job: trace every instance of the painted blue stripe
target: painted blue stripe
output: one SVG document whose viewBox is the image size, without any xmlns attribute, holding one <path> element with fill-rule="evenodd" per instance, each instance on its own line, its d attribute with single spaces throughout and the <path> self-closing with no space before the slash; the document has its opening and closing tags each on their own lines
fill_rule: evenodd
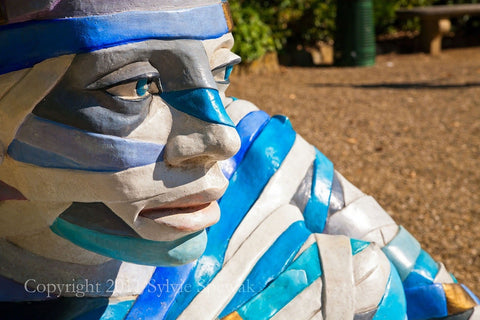
<svg viewBox="0 0 480 320">
<path fill-rule="evenodd" d="M 445 293 L 442 285 L 438 283 L 434 283 L 434 284 L 409 288 L 404 289 L 408 308 L 407 307 L 408 320 L 417 320 L 444 317 L 448 315 L 447 303 Z"/>
<path fill-rule="evenodd" d="M 166 319 L 175 319 L 193 299 L 199 291 L 207 286 L 223 265 L 224 254 L 228 245 L 228 241 L 243 218 L 256 200 L 271 177 L 280 166 L 293 144 L 296 136 L 288 118 L 281 116 L 274 116 L 251 146 L 244 159 L 230 180 L 230 184 L 223 197 L 218 201 L 223 215 L 218 223 L 209 228 L 207 249 L 199 260 L 195 271 L 190 276 L 186 283 L 192 287 L 191 292 L 181 292 L 176 302 L 167 315 Z"/>
<path fill-rule="evenodd" d="M 463 284 L 461 284 L 461 286 L 468 294 L 474 301 L 477 305 L 480 305 L 480 300 L 468 287 Z"/>
<path fill-rule="evenodd" d="M 139 264 L 157 266 L 172 266 L 185 264 L 190 262 L 199 257 L 203 252 L 205 248 L 207 240 L 207 236 L 205 231 L 189 235 L 173 241 L 154 241 L 146 239 L 112 235 L 103 233 L 78 226 L 68 222 L 61 218 L 57 218 L 50 227 L 53 232 L 62 237 L 83 248 L 96 253 L 120 260 Z"/>
<path fill-rule="evenodd" d="M 262 111 L 254 111 L 249 113 L 244 117 L 240 121 L 236 127 L 237 133 L 239 134 L 241 141 L 241 146 L 238 152 L 232 157 L 226 160 L 221 162 L 222 170 L 227 179 L 230 179 L 233 174 L 237 168 L 239 164 L 243 159 L 247 151 L 252 143 L 260 133 L 268 122 L 270 118 L 268 114 Z"/>
<path fill-rule="evenodd" d="M 376 313 L 372 320 L 407 320 L 407 313 L 406 306 L 407 304 L 401 280 L 394 266 L 391 263 L 391 269 L 389 278 L 386 286 L 384 295 L 379 305 Z"/>
<path fill-rule="evenodd" d="M 370 245 L 370 242 L 359 240 L 354 239 L 350 239 L 350 242 L 352 251 L 352 255 L 355 255 L 361 252 Z"/>
<path fill-rule="evenodd" d="M 333 181 L 334 169 L 332 162 L 317 149 L 316 149 L 316 156 L 314 164 L 311 192 L 311 196 L 307 204 L 303 213 L 308 228 L 313 232 L 322 233 L 324 229 L 327 217 Z"/>
<path fill-rule="evenodd" d="M 103 314 L 99 320 L 117 320 L 124 319 L 130 309 L 135 301 L 133 300 L 129 300 L 131 301 L 122 301 L 117 303 L 109 304 L 105 310 Z"/>
<path fill-rule="evenodd" d="M 309 285 L 305 271 L 301 270 L 288 270 L 283 273 L 266 289 L 237 311 L 242 320 L 265 320 L 269 319 L 273 316 L 301 291 Z"/>
<path fill-rule="evenodd" d="M 158 162 L 163 160 L 163 145 L 126 139 L 108 135 L 93 133 L 31 115 L 17 132 L 15 140 L 9 145 L 8 154 L 15 160 L 43 167 L 95 171 L 119 171 L 134 167 L 142 166 Z"/>
<path fill-rule="evenodd" d="M 305 226 L 304 221 L 298 221 L 293 224 L 281 235 L 256 264 L 242 285 L 239 290 L 219 316 L 220 319 L 229 314 L 237 309 L 262 290 L 282 272 L 284 271 L 291 262 L 304 243 L 311 234 Z"/>
<path fill-rule="evenodd" d="M 420 285 L 431 284 L 433 283 L 434 279 L 437 274 L 439 270 L 438 265 L 428 253 L 423 250 L 422 249 L 416 261 L 413 269 L 403 283 L 405 288 L 412 287 Z"/>
<path fill-rule="evenodd" d="M 176 267 L 157 267 L 148 284 L 142 293 L 138 298 L 125 319 L 128 320 L 135 320 L 139 319 L 148 320 L 152 320 L 163 319 L 172 304 L 175 300 L 177 294 L 190 288 L 184 284 L 189 274 L 196 264 L 196 261 L 189 264 Z"/>
<path fill-rule="evenodd" d="M 317 245 L 313 244 L 304 252 L 276 279 L 264 290 L 253 298 L 239 309 L 237 311 L 240 316 L 245 320 L 269 319 L 292 300 L 301 292 L 321 276 L 322 270 Z"/>
<path fill-rule="evenodd" d="M 311 284 L 322 275 L 322 267 L 318 248 L 317 243 L 313 243 L 310 247 L 305 250 L 286 270 L 305 270 L 308 279 L 308 283 Z"/>
<path fill-rule="evenodd" d="M 167 103 L 176 109 L 207 122 L 211 122 L 228 126 L 236 127 L 228 115 L 224 107 L 221 99 L 219 95 L 218 90 L 209 88 L 201 88 L 199 89 L 194 89 L 166 92 L 162 92 L 160 95 Z"/>
<path fill-rule="evenodd" d="M 0 27 L 0 74 L 29 67 L 46 59 L 68 54 L 88 52 L 128 43 L 142 41 L 149 39 L 207 39 L 216 38 L 228 32 L 228 28 L 221 3 L 208 6 L 177 10 L 165 11 L 148 11 L 144 12 L 134 11 L 106 15 L 24 22 Z"/>
<path fill-rule="evenodd" d="M 413 270 L 415 263 L 421 251 L 421 247 L 418 241 L 404 228 L 401 225 L 397 234 L 382 250 L 388 258 L 395 266 L 399 274 L 402 281 L 406 279 L 411 271 Z"/>
</svg>

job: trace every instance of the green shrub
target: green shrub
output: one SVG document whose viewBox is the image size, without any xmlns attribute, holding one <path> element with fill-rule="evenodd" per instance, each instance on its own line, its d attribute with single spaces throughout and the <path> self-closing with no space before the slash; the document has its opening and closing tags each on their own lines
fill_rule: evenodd
<svg viewBox="0 0 480 320">
<path fill-rule="evenodd" d="M 232 13 L 232 17 L 234 21 L 234 26 L 235 42 L 233 50 L 235 52 L 242 57 L 243 61 L 250 62 L 263 56 L 266 52 L 275 50 L 274 42 L 271 29 L 260 17 L 259 12 L 253 8 L 248 6 L 241 6 L 238 1 L 232 1 L 230 4 Z"/>
<path fill-rule="evenodd" d="M 292 31 L 292 32 L 287 39 L 287 42 L 292 42 L 296 44 L 300 44 L 303 46 L 308 45 L 312 45 L 319 41 L 328 41 L 333 40 L 335 30 L 336 0 L 312 0 L 299 17 L 299 18 L 290 22 L 289 27 Z"/>
<path fill-rule="evenodd" d="M 435 0 L 399 0 L 393 1 L 377 0 L 373 0 L 375 30 L 377 35 L 378 34 L 392 33 L 400 29 L 413 30 L 418 30 L 419 26 L 418 21 L 413 20 L 401 21 L 397 22 L 395 11 L 401 8 L 407 8 L 432 5 Z"/>
<path fill-rule="evenodd" d="M 238 42 L 242 41 L 247 35 L 260 32 L 265 32 L 264 41 L 264 45 L 266 39 L 271 37 L 275 51 L 280 51 L 288 44 L 306 44 L 313 43 L 319 40 L 328 40 L 333 38 L 335 13 L 335 0 L 275 0 L 265 1 L 243 0 L 231 0 L 230 3 L 235 26 L 233 31 Z M 245 28 L 255 29 L 256 31 L 248 32 Z M 268 28 L 264 28 L 259 22 L 263 22 Z M 268 49 L 269 51 L 271 42 L 268 41 Z M 247 23 L 246 27 L 242 26 Z"/>
<path fill-rule="evenodd" d="M 311 45 L 319 41 L 331 41 L 335 32 L 336 1 L 342 0 L 229 0 L 231 8 L 235 26 L 233 31 L 236 39 L 234 50 L 247 62 L 257 59 L 268 51 L 279 51 L 289 48 Z M 395 32 L 401 30 L 420 30 L 418 19 L 404 20 L 396 19 L 395 11 L 402 7 L 406 8 L 436 4 L 480 3 L 480 0 L 373 0 L 375 30 L 377 35 Z M 478 19 L 467 19 L 455 24 L 463 28 L 478 28 L 480 23 Z"/>
</svg>

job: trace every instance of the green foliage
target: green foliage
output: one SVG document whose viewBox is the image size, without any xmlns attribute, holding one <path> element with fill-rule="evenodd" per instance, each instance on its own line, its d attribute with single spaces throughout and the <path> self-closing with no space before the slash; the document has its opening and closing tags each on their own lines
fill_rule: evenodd
<svg viewBox="0 0 480 320">
<path fill-rule="evenodd" d="M 245 62 L 250 62 L 263 56 L 266 52 L 275 50 L 274 42 L 271 29 L 261 18 L 258 11 L 249 6 L 241 6 L 238 1 L 232 1 L 230 4 L 235 27 L 234 26 L 235 42 L 233 51 L 240 55 Z"/>
<path fill-rule="evenodd" d="M 396 0 L 392 1 L 378 0 L 373 0 L 374 10 L 374 14 L 376 34 L 392 33 L 401 30 L 419 31 L 420 27 L 419 20 L 415 19 L 400 21 L 396 19 L 395 11 L 400 8 L 409 8 L 421 6 L 439 5 L 446 4 L 480 3 L 480 0 Z"/>
<path fill-rule="evenodd" d="M 374 14 L 374 19 L 376 34 L 392 33 L 399 29 L 416 30 L 419 28 L 418 21 L 403 21 L 401 22 L 403 25 L 396 24 L 396 16 L 395 11 L 401 8 L 410 8 L 420 6 L 425 6 L 432 5 L 436 0 L 399 0 L 393 1 L 377 0 L 373 0 Z"/>
<path fill-rule="evenodd" d="M 286 41 L 298 42 L 297 39 L 299 39 L 301 45 L 312 45 L 319 41 L 328 41 L 333 39 L 335 30 L 336 0 L 312 0 L 299 18 L 293 21 L 291 21 L 289 26 L 293 32 Z"/>
<path fill-rule="evenodd" d="M 333 38 L 333 34 L 335 27 L 335 0 L 275 0 L 265 1 L 243 0 L 231 0 L 230 5 L 235 26 L 233 31 L 238 42 L 246 40 L 252 40 L 258 38 L 262 38 L 263 44 L 259 47 L 259 51 L 270 50 L 282 50 L 288 43 L 293 44 L 306 44 L 313 43 L 319 40 L 328 40 Z M 248 51 L 250 57 L 255 50 L 255 47 L 248 50 L 239 48 L 239 53 Z M 260 32 L 264 32 L 264 36 L 259 36 Z M 275 48 L 270 48 L 272 43 Z"/>
<path fill-rule="evenodd" d="M 292 48 L 314 44 L 319 41 L 330 41 L 334 39 L 336 8 L 337 1 L 355 1 L 353 0 L 229 0 L 235 26 L 233 31 L 236 39 L 234 50 L 247 62 L 257 59 L 268 51 L 281 51 L 287 47 Z M 395 32 L 399 30 L 419 30 L 420 26 L 417 19 L 402 21 L 398 20 L 395 13 L 396 9 L 442 4 L 479 3 L 480 0 L 373 0 L 376 35 Z M 479 20 L 467 20 L 464 25 L 478 26 Z"/>
</svg>

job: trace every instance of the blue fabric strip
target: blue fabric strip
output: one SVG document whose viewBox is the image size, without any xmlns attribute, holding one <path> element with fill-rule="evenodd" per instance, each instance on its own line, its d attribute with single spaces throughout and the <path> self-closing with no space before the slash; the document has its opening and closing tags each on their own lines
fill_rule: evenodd
<svg viewBox="0 0 480 320">
<path fill-rule="evenodd" d="M 240 316 L 245 320 L 269 319 L 298 295 L 302 291 L 321 276 L 322 270 L 317 245 L 315 243 L 305 251 L 283 272 L 264 290 L 254 297 L 239 309 L 237 311 Z"/>
<path fill-rule="evenodd" d="M 251 144 L 256 138 L 260 133 L 268 122 L 270 118 L 268 114 L 262 111 L 254 111 L 249 113 L 244 117 L 239 122 L 236 127 L 237 133 L 239 134 L 241 141 L 241 146 L 239 151 L 232 157 L 226 160 L 221 162 L 222 170 L 227 179 L 230 179 L 233 174 L 244 157 Z"/>
<path fill-rule="evenodd" d="M 196 261 L 188 264 L 176 267 L 157 267 L 149 283 L 138 298 L 125 319 L 126 320 L 135 320 L 139 319 L 148 320 L 152 320 L 163 319 L 178 294 L 183 291 L 188 291 L 190 288 L 184 284 L 189 274 L 196 264 Z"/>
<path fill-rule="evenodd" d="M 461 284 L 461 286 L 468 294 L 473 300 L 477 305 L 480 305 L 480 300 L 468 287 L 463 284 Z"/>
<path fill-rule="evenodd" d="M 43 167 L 95 171 L 119 171 L 134 167 L 142 166 L 155 163 L 163 160 L 164 145 L 121 138 L 114 136 L 93 133 L 31 115 L 24 123 L 17 132 L 15 140 L 8 146 L 8 154 L 15 160 Z"/>
<path fill-rule="evenodd" d="M 382 250 L 388 258 L 395 266 L 399 274 L 402 281 L 405 280 L 413 269 L 416 261 L 421 252 L 421 248 L 419 242 L 406 230 L 401 225 L 397 234 Z"/>
<path fill-rule="evenodd" d="M 303 213 L 308 228 L 313 232 L 322 233 L 326 223 L 333 181 L 334 169 L 332 162 L 317 149 L 316 149 L 316 157 L 314 163 L 313 176 L 312 180 L 311 195 Z"/>
<path fill-rule="evenodd" d="M 221 3 L 208 6 L 177 10 L 165 11 L 132 11 L 108 15 L 81 17 L 27 22 L 0 26 L 0 42 L 2 47 L 0 51 L 0 74 L 2 74 L 32 66 L 46 59 L 68 54 L 88 52 L 123 44 L 151 39 L 197 39 L 202 40 L 216 38 L 228 32 L 228 27 Z"/>
<path fill-rule="evenodd" d="M 230 180 L 230 184 L 223 197 L 219 200 L 222 216 L 218 223 L 209 228 L 207 249 L 198 262 L 196 269 L 190 276 L 186 283 L 193 288 L 190 292 L 183 292 L 178 295 L 176 302 L 167 315 L 166 319 L 175 319 L 193 299 L 197 293 L 207 286 L 223 265 L 224 255 L 230 238 L 235 230 L 260 194 L 272 175 L 276 172 L 293 145 L 296 135 L 288 118 L 281 116 L 274 116 L 251 146 L 242 162 Z"/>
<path fill-rule="evenodd" d="M 109 304 L 103 314 L 99 320 L 115 320 L 124 319 L 130 309 L 135 301 L 133 300 L 129 300 L 131 301 L 123 301 L 116 303 Z"/>
<path fill-rule="evenodd" d="M 227 306 L 222 312 L 218 318 L 222 318 L 237 309 L 255 295 L 262 290 L 282 272 L 287 268 L 303 244 L 311 234 L 305 226 L 304 221 L 298 221 L 293 224 L 281 235 L 256 264 L 236 294 Z"/>
<path fill-rule="evenodd" d="M 444 317 L 448 315 L 446 296 L 442 285 L 438 283 L 434 283 L 434 284 L 409 288 L 405 288 L 405 292 L 408 309 L 407 308 L 408 320 L 417 320 Z"/>
<path fill-rule="evenodd" d="M 350 239 L 350 242 L 352 251 L 352 255 L 355 255 L 361 252 L 370 245 L 370 242 L 362 241 L 363 240 Z"/>
<path fill-rule="evenodd" d="M 201 88 L 199 89 L 193 89 L 167 92 L 163 92 L 159 95 L 170 105 L 180 111 L 188 114 L 204 121 L 235 127 L 235 125 L 229 117 L 224 107 L 217 89 Z"/>
<path fill-rule="evenodd" d="M 428 253 L 423 250 L 422 249 L 416 261 L 413 269 L 403 283 L 405 288 L 417 286 L 422 285 L 432 284 L 436 275 L 437 275 L 439 269 L 438 265 Z"/>
<path fill-rule="evenodd" d="M 171 266 L 189 263 L 201 255 L 205 248 L 207 240 L 206 232 L 205 231 L 189 235 L 173 241 L 152 241 L 152 240 L 107 234 L 77 226 L 61 218 L 57 218 L 50 227 L 53 232 L 79 246 L 93 252 L 120 260 L 139 264 L 156 266 L 163 265 Z"/>
<path fill-rule="evenodd" d="M 384 295 L 379 305 L 376 313 L 372 320 L 407 320 L 407 312 L 406 308 L 407 304 L 405 297 L 401 280 L 394 266 L 391 263 L 391 269 L 389 278 L 386 286 Z"/>
</svg>

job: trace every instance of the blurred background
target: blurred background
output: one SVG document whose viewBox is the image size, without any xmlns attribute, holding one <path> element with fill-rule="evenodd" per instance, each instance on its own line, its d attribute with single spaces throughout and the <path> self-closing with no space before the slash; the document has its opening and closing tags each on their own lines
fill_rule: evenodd
<svg viewBox="0 0 480 320">
<path fill-rule="evenodd" d="M 334 64 L 334 53 L 337 3 L 357 0 L 278 0 L 268 1 L 230 0 L 232 13 L 236 24 L 234 31 L 235 50 L 244 60 L 231 79 L 232 83 L 227 94 L 250 101 L 271 114 L 283 114 L 288 116 L 299 133 L 334 162 L 336 169 L 363 191 L 374 196 L 398 223 L 405 226 L 437 261 L 442 261 L 458 279 L 480 295 L 480 21 L 479 16 L 465 15 L 451 19 L 452 28 L 443 38 L 443 50 L 438 56 L 420 52 L 416 43 L 420 33 L 420 19 L 398 19 L 396 9 L 451 3 L 459 4 L 467 1 L 401 0 L 396 1 L 373 0 L 371 13 L 374 35 L 375 61 L 368 67 L 340 67 Z"/>
<path fill-rule="evenodd" d="M 366 4 L 373 7 L 371 23 L 377 44 L 377 53 L 384 53 L 394 51 L 406 53 L 416 51 L 418 45 L 414 39 L 420 35 L 420 18 L 403 19 L 397 15 L 396 11 L 402 8 L 414 8 L 422 6 L 464 4 L 480 4 L 479 0 L 358 0 L 270 0 L 266 1 L 250 0 L 229 0 L 235 27 L 234 31 L 236 42 L 234 51 L 242 57 L 244 64 L 248 64 L 260 59 L 271 52 L 277 53 L 281 64 L 286 65 L 308 65 L 333 64 L 333 48 L 339 23 L 335 21 L 338 6 L 343 14 L 345 7 L 351 4 L 362 6 Z M 480 15 L 463 15 L 450 18 L 452 26 L 451 31 L 444 38 L 444 47 L 480 45 Z"/>
</svg>

